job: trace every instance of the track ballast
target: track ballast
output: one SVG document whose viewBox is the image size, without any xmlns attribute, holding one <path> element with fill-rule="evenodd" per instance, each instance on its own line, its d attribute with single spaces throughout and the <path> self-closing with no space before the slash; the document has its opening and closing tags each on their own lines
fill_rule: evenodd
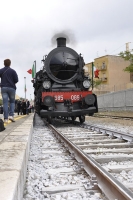
<svg viewBox="0 0 133 200">
<path fill-rule="evenodd" d="M 54 124 L 56 124 L 56 129 L 51 125 L 52 131 L 51 133 L 38 116 L 36 116 L 37 123 L 34 132 L 33 137 L 36 143 L 33 146 L 35 151 L 33 155 L 36 164 L 31 164 L 31 160 L 29 161 L 28 172 L 26 187 L 31 184 L 31 180 L 33 179 L 33 183 L 32 187 L 28 189 L 26 188 L 24 192 L 24 200 L 28 198 L 32 195 L 40 195 L 36 198 L 43 199 L 59 199 L 63 200 L 64 199 L 112 199 L 133 199 L 133 190 L 131 181 L 132 179 L 132 172 L 131 168 L 133 161 L 133 146 L 132 142 L 121 137 L 117 138 L 113 133 L 108 134 L 104 131 L 94 127 L 85 125 L 79 126 L 57 120 Z M 37 176 L 40 181 L 39 185 L 35 184 L 36 180 L 33 174 L 33 167 L 37 165 L 38 167 L 37 173 L 39 173 L 39 168 L 41 164 L 44 171 L 40 171 L 40 174 Z M 114 187 L 114 192 L 109 191 L 109 187 Z M 56 140 L 52 132 L 56 132 Z M 67 143 L 62 139 L 67 138 Z M 35 156 L 35 152 L 39 152 L 37 156 Z M 131 165 L 127 169 L 127 163 Z M 43 179 L 42 173 L 46 176 Z M 37 147 L 39 141 L 40 147 Z M 68 142 L 72 143 L 69 146 Z M 57 132 L 60 132 L 59 136 Z M 74 147 L 70 146 L 74 144 Z M 73 151 L 75 147 L 76 151 Z M 106 196 L 102 195 L 106 193 Z"/>
</svg>

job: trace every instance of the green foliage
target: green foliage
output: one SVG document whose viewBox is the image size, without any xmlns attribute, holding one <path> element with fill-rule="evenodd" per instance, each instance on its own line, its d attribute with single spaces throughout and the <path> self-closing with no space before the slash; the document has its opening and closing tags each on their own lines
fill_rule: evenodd
<svg viewBox="0 0 133 200">
<path fill-rule="evenodd" d="M 102 82 L 102 80 L 93 80 L 93 87 L 97 88 L 97 86 L 99 86 Z"/>
<path fill-rule="evenodd" d="M 133 64 L 130 65 L 123 70 L 130 73 L 133 72 Z"/>
<path fill-rule="evenodd" d="M 120 52 L 119 56 L 120 54 L 120 58 L 121 57 L 125 59 L 126 60 L 130 61 L 130 65 L 123 70 L 130 73 L 133 72 L 133 54 L 131 52 L 127 51 L 124 52 Z M 133 51 L 133 50 L 132 49 L 132 51 Z"/>
<path fill-rule="evenodd" d="M 120 54 L 119 55 L 126 60 L 133 61 L 133 54 L 132 53 L 128 51 L 123 51 L 125 52 L 120 52 Z"/>
</svg>

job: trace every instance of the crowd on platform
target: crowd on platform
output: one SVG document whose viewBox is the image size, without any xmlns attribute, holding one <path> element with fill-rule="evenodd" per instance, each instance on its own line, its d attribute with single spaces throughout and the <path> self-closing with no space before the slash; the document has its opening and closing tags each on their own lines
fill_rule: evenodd
<svg viewBox="0 0 133 200">
<path fill-rule="evenodd" d="M 31 103 L 28 101 L 28 99 L 25 100 L 19 101 L 21 100 L 19 100 L 16 105 L 16 110 L 18 114 L 19 116 L 19 114 L 22 115 L 26 115 L 27 113 L 27 115 L 32 112 L 34 112 L 34 106 L 29 104 Z"/>
<path fill-rule="evenodd" d="M 16 101 L 15 105 L 15 109 L 14 112 L 17 113 L 19 114 L 17 115 L 27 115 L 25 114 L 29 115 L 27 114 L 32 113 L 34 112 L 34 106 L 29 104 L 31 103 L 27 100 L 29 99 L 26 100 L 21 100 L 23 101 L 20 100 Z M 3 105 L 1 105 L 0 108 L 0 114 L 3 114 Z"/>
</svg>

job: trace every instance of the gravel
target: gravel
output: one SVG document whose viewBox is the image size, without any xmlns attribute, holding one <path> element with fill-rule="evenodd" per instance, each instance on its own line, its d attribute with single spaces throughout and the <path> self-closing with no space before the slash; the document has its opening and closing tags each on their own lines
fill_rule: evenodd
<svg viewBox="0 0 133 200">
<path fill-rule="evenodd" d="M 104 127 L 110 129 L 115 130 L 126 133 L 133 134 L 133 120 L 118 119 L 104 118 L 100 118 L 96 117 L 86 116 L 86 123 L 89 123 Z M 113 114 L 111 115 L 122 116 L 133 116 L 133 113 L 129 112 L 129 115 L 126 111 L 126 113 L 123 112 L 121 113 L 115 112 L 117 113 L 113 112 L 114 113 L 108 112 L 108 116 L 109 115 Z"/>
<path fill-rule="evenodd" d="M 38 119 L 38 127 L 35 127 L 31 144 L 31 148 L 28 166 L 26 182 L 24 192 L 23 200 L 44 200 L 42 199 L 51 200 L 72 200 L 76 199 L 81 200 L 79 199 L 88 200 L 86 199 L 94 200 L 98 200 L 103 199 L 100 193 L 89 193 L 82 191 L 64 192 L 60 194 L 56 194 L 50 195 L 45 192 L 45 188 L 52 186 L 56 187 L 56 186 L 60 185 L 64 186 L 67 184 L 74 184 L 80 185 L 82 181 L 88 181 L 86 174 L 79 174 L 78 176 L 74 175 L 67 175 L 58 173 L 58 168 L 66 169 L 69 168 L 73 168 L 78 164 L 71 160 L 71 156 L 67 154 L 62 154 L 66 151 L 59 143 L 54 145 L 55 149 L 53 147 L 53 143 L 55 139 L 53 138 L 52 134 L 48 129 L 48 128 L 44 126 L 42 121 Z M 101 118 L 92 117 L 86 116 L 86 123 L 90 123 L 107 128 L 123 132 L 133 134 L 133 121 L 121 119 Z M 123 170 L 119 173 L 111 173 L 114 177 L 126 184 L 128 183 L 132 183 L 133 177 L 133 170 L 127 171 Z M 51 159 L 56 160 L 58 155 L 51 153 L 45 155 L 46 148 L 50 148 L 51 151 L 60 151 L 63 153 L 58 156 L 64 162 L 46 162 L 46 160 Z M 118 162 L 112 161 L 108 163 L 104 163 L 103 166 L 114 165 L 128 165 L 133 163 L 132 161 Z M 57 169 L 57 173 L 51 173 L 53 169 Z M 104 153 L 108 155 L 111 155 L 111 153 Z M 78 134 L 75 132 L 76 136 Z M 131 112 L 130 115 L 131 117 Z"/>
<path fill-rule="evenodd" d="M 88 183 L 89 179 L 88 175 L 84 172 L 76 174 L 74 169 L 79 171 L 82 168 L 77 168 L 77 161 L 73 159 L 70 155 L 59 142 L 57 144 L 51 131 L 46 127 L 38 116 L 38 123 L 36 127 L 35 125 L 34 131 L 32 137 L 30 153 L 26 180 L 24 192 L 23 196 L 23 200 L 45 200 L 43 199 L 50 200 L 82 200 L 80 199 L 86 200 L 90 199 L 91 200 L 102 200 L 107 198 L 100 193 L 95 193 L 92 191 L 88 192 L 80 190 L 79 191 L 79 187 L 83 187 L 83 184 Z M 46 192 L 47 188 L 49 190 L 59 186 L 62 187 L 69 187 L 71 191 L 71 187 L 76 187 L 77 189 L 73 191 L 57 193 L 55 194 L 50 194 Z M 60 154 L 54 152 L 59 152 L 60 150 L 61 154 Z M 75 174 L 71 173 L 73 170 Z M 49 152 L 50 153 L 46 153 L 46 151 Z M 67 171 L 68 173 L 63 173 Z M 69 172 L 70 171 L 70 175 Z"/>
<path fill-rule="evenodd" d="M 108 117 L 106 118 L 91 117 L 87 116 L 86 119 L 86 123 L 93 124 L 104 127 L 110 129 L 119 131 L 124 133 L 131 134 L 133 135 L 133 120 L 117 119 L 113 119 Z M 121 166 L 125 167 L 125 169 L 118 171 L 120 172 L 115 173 L 111 173 L 115 178 L 121 182 L 126 186 L 129 184 L 133 185 L 133 170 L 126 169 L 126 167 L 126 166 L 133 165 L 133 160 L 119 162 L 113 161 L 113 158 L 112 161 L 111 161 L 107 163 L 103 163 L 102 166 L 106 168 L 109 168 L 109 166 L 112 166 L 117 168 L 117 166 Z M 102 112 L 99 114 L 107 115 L 122 116 L 133 117 L 133 113 L 131 112 Z M 127 156 L 127 155 L 120 153 L 105 153 L 105 157 L 107 155 L 113 156 L 114 155 L 120 155 Z M 98 155 L 101 156 L 101 153 Z M 93 155 L 92 156 L 93 158 Z"/>
</svg>

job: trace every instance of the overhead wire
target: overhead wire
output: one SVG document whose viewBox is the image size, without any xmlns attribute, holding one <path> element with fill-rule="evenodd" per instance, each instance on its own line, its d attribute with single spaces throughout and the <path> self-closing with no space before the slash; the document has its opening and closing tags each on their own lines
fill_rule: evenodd
<svg viewBox="0 0 133 200">
<path fill-rule="evenodd" d="M 114 52 L 124 46 L 126 44 L 123 44 L 123 45 L 109 53 L 110 54 Z"/>
</svg>

